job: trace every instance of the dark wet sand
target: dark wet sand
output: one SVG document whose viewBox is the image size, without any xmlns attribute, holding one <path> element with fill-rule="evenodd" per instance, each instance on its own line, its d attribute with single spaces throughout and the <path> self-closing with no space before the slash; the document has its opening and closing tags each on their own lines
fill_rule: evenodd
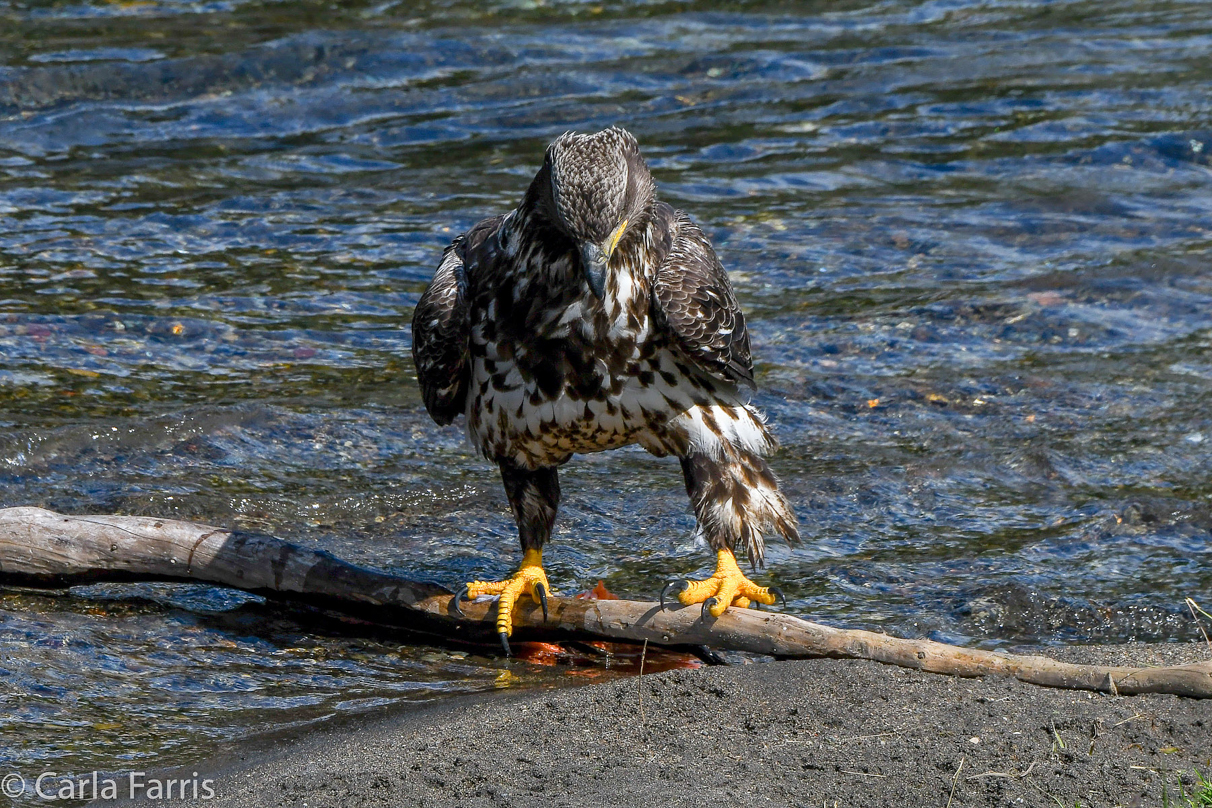
<svg viewBox="0 0 1212 808">
<path fill-rule="evenodd" d="M 1173 799 L 1180 775 L 1189 788 L 1196 770 L 1212 776 L 1212 702 L 1165 696 L 1120 697 L 1047 689 L 999 678 L 964 680 L 857 661 L 814 660 L 764 663 L 671 672 L 558 691 L 490 694 L 442 702 L 425 708 L 347 721 L 302 737 L 260 741 L 225 761 L 193 767 L 215 779 L 212 806 L 546 806 L 707 806 L 722 805 L 836 806 L 1057 806 L 1161 806 L 1163 779 Z M 1212 657 L 1204 645 L 1132 646 L 1049 649 L 1048 654 L 1070 660 L 1135 665 L 1186 662 Z"/>
</svg>

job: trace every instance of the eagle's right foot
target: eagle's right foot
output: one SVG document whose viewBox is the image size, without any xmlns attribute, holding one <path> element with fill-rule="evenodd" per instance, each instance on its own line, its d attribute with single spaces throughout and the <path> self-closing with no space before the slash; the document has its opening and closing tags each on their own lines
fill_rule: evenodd
<svg viewBox="0 0 1212 808">
<path fill-rule="evenodd" d="M 542 566 L 542 555 L 540 549 L 530 549 L 525 551 L 521 567 L 508 579 L 496 582 L 474 581 L 463 586 L 452 602 L 454 610 L 462 614 L 459 604 L 461 599 L 474 600 L 483 595 L 498 596 L 498 604 L 496 626 L 506 656 L 511 654 L 508 638 L 512 633 L 512 614 L 516 601 L 524 594 L 528 594 L 543 610 L 544 620 L 548 619 L 548 607 L 547 596 L 551 591 L 545 571 Z"/>
<path fill-rule="evenodd" d="M 729 549 L 717 550 L 717 569 L 710 578 L 703 580 L 684 580 L 669 582 L 662 591 L 660 601 L 663 610 L 666 594 L 673 590 L 677 595 L 677 599 L 684 605 L 701 604 L 704 619 L 709 614 L 713 617 L 719 617 L 730 606 L 747 607 L 755 603 L 774 605 L 780 598 L 786 605 L 786 598 L 778 587 L 762 587 L 749 580 L 740 570 L 734 555 Z"/>
</svg>

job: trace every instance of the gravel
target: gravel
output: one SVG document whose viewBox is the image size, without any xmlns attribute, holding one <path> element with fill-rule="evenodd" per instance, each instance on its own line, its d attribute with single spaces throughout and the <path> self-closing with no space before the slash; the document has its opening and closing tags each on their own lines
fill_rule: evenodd
<svg viewBox="0 0 1212 808">
<path fill-rule="evenodd" d="M 1160 695 L 1125 697 L 1041 688 L 1004 678 L 958 679 L 849 659 L 770 662 L 669 672 L 601 684 L 543 692 L 501 692 L 445 701 L 427 707 L 348 720 L 301 737 L 261 740 L 227 759 L 191 767 L 214 779 L 211 806 L 528 806 L 842 806 L 1062 806 L 1162 806 L 1163 782 L 1174 806 L 1180 780 L 1189 791 L 1197 770 L 1212 778 L 1212 702 Z M 1048 649 L 1043 652 L 1072 661 L 1153 664 L 1209 659 L 1204 645 L 1133 646 Z"/>
</svg>

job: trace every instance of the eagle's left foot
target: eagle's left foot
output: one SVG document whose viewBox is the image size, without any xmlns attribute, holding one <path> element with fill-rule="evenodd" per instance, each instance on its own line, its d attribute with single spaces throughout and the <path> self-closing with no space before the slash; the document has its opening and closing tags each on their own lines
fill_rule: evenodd
<svg viewBox="0 0 1212 808">
<path fill-rule="evenodd" d="M 474 600 L 480 596 L 489 595 L 499 596 L 496 625 L 503 649 L 508 657 L 511 652 L 508 640 L 512 633 L 512 614 L 516 601 L 524 594 L 529 594 L 534 601 L 541 606 L 545 621 L 548 617 L 548 607 L 547 596 L 551 591 L 545 571 L 542 566 L 542 552 L 537 549 L 525 550 L 522 564 L 514 575 L 503 581 L 491 582 L 475 581 L 465 585 L 456 595 L 452 603 L 456 611 L 462 614 L 459 605 L 460 599 Z"/>
<path fill-rule="evenodd" d="M 661 604 L 663 609 L 666 593 L 672 590 L 676 592 L 678 600 L 684 605 L 703 603 L 703 616 L 719 617 L 731 605 L 745 608 L 757 603 L 773 606 L 780 598 L 786 606 L 786 598 L 778 587 L 762 587 L 752 582 L 741 571 L 731 550 L 722 549 L 717 552 L 717 569 L 709 579 L 693 581 L 689 580 L 672 581 L 661 592 Z"/>
</svg>

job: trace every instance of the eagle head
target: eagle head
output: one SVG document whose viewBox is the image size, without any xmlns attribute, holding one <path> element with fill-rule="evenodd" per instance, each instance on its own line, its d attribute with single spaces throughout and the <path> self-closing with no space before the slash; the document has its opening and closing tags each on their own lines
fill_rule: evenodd
<svg viewBox="0 0 1212 808">
<path fill-rule="evenodd" d="M 630 233 L 640 232 L 655 200 L 655 186 L 633 135 L 619 127 L 612 127 L 593 134 L 566 133 L 555 140 L 547 150 L 545 163 L 550 179 L 550 214 L 556 225 L 576 244 L 589 287 L 599 299 L 604 295 L 606 274 L 612 257 Z"/>
</svg>

